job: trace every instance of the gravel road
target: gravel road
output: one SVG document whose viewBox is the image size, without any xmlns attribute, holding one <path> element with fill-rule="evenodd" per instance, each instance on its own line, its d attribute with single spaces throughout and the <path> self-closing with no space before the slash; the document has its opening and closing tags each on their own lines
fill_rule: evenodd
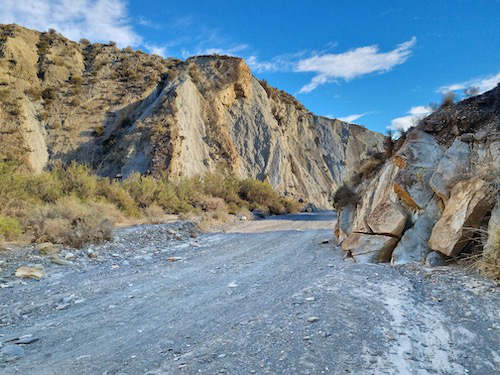
<svg viewBox="0 0 500 375">
<path fill-rule="evenodd" d="M 3 255 L 0 276 L 0 374 L 121 374 L 396 374 L 493 374 L 500 366 L 500 300 L 497 285 L 457 267 L 427 268 L 415 265 L 401 267 L 357 264 L 343 258 L 341 251 L 333 244 L 332 230 L 333 212 L 293 215 L 239 223 L 220 232 L 196 235 L 187 224 L 169 224 L 118 229 L 114 242 L 75 252 L 70 265 L 55 265 L 22 252 L 16 257 Z M 16 267 L 27 263 L 44 263 L 47 276 L 38 281 L 17 279 L 11 275 Z"/>
</svg>

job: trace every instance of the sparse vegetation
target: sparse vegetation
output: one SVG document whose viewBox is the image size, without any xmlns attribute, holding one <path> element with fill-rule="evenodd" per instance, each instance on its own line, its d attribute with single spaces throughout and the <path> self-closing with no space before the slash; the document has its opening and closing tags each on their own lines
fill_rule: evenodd
<svg viewBox="0 0 500 375">
<path fill-rule="evenodd" d="M 442 108 L 450 106 L 453 104 L 454 104 L 455 99 L 455 95 L 452 91 L 445 93 L 442 98 L 440 107 Z"/>
<path fill-rule="evenodd" d="M 41 94 L 42 98 L 46 101 L 49 102 L 55 99 L 56 95 L 56 91 L 54 88 L 50 87 L 43 90 Z"/>
<path fill-rule="evenodd" d="M 282 197 L 267 183 L 251 179 L 239 179 L 233 175 L 216 172 L 200 177 L 186 178 L 174 181 L 170 180 L 166 175 L 161 175 L 157 178 L 135 174 L 121 182 L 98 177 L 88 167 L 74 163 L 67 166 L 55 165 L 52 169 L 35 176 L 23 172 L 17 163 L 0 163 L 0 179 L 3 183 L 0 187 L 0 235 L 4 239 L 12 240 L 22 237 L 35 242 L 49 241 L 79 247 L 88 242 L 98 242 L 108 239 L 111 235 L 111 223 L 126 219 L 141 219 L 150 222 L 157 222 L 166 214 L 194 214 L 212 220 L 223 221 L 229 213 L 238 214 L 253 209 L 259 209 L 264 212 L 278 214 L 297 211 L 301 208 L 298 202 Z"/>
<path fill-rule="evenodd" d="M 15 239 L 21 235 L 23 231 L 23 227 L 17 219 L 8 217 L 0 216 L 0 240 L 11 240 Z"/>
<path fill-rule="evenodd" d="M 333 200 L 333 205 L 337 211 L 341 209 L 341 208 L 346 206 L 350 204 L 356 205 L 359 199 L 358 195 L 348 186 L 344 184 L 339 188 L 337 190 L 334 195 Z"/>
<path fill-rule="evenodd" d="M 486 275 L 496 279 L 500 280 L 500 226 L 496 225 L 492 225 L 487 234 L 488 238 L 481 257 L 478 262 L 478 269 Z"/>
</svg>

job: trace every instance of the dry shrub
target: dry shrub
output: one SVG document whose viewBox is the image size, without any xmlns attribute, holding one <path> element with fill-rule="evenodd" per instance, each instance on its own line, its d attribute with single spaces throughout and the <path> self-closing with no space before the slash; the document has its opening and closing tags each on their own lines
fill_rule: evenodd
<svg viewBox="0 0 500 375">
<path fill-rule="evenodd" d="M 31 99 L 36 100 L 40 100 L 42 96 L 41 91 L 39 88 L 35 87 L 30 87 L 24 91 L 26 95 L 28 95 Z"/>
<path fill-rule="evenodd" d="M 97 195 L 97 191 L 100 184 L 99 178 L 93 173 L 89 167 L 72 162 L 68 167 L 59 171 L 63 185 L 63 189 L 66 194 L 74 194 L 83 199 L 89 199 L 93 198 Z"/>
<path fill-rule="evenodd" d="M 49 87 L 49 88 L 44 89 L 41 93 L 42 98 L 46 101 L 49 102 L 55 99 L 57 94 L 55 89 L 53 87 Z"/>
<path fill-rule="evenodd" d="M 107 219 L 113 224 L 122 223 L 126 221 L 126 215 L 115 205 L 109 202 L 103 200 L 96 202 L 89 202 L 89 205 L 98 211 Z"/>
<path fill-rule="evenodd" d="M 156 197 L 158 193 L 158 182 L 153 177 L 149 176 L 141 176 L 138 172 L 134 173 L 123 182 L 123 187 L 129 192 L 131 196 L 134 200 L 141 208 L 145 208 L 152 205 L 155 201 Z"/>
<path fill-rule="evenodd" d="M 454 104 L 455 99 L 455 95 L 453 91 L 452 93 L 451 91 L 446 93 L 442 96 L 440 108 L 443 108 L 448 107 Z"/>
<path fill-rule="evenodd" d="M 260 208 L 260 206 L 270 207 L 274 205 L 279 200 L 279 196 L 274 190 L 270 184 L 260 181 L 252 179 L 246 179 L 241 182 L 239 190 L 239 195 L 241 199 L 245 200 L 250 203 L 250 208 Z"/>
<path fill-rule="evenodd" d="M 114 181 L 96 176 L 89 167 L 73 163 L 65 167 L 60 163 L 54 163 L 50 170 L 37 175 L 29 174 L 17 164 L 0 162 L 0 216 L 1 236 L 11 238 L 22 234 L 24 228 L 17 226 L 16 219 L 25 226 L 25 235 L 32 237 L 37 241 L 49 241 L 80 247 L 87 242 L 98 242 L 110 237 L 111 223 L 137 222 L 137 218 L 145 217 L 150 222 L 158 222 L 164 220 L 166 214 L 192 213 L 218 224 L 229 219 L 228 214 L 242 214 L 250 218 L 249 209 L 258 209 L 265 213 L 281 214 L 300 211 L 301 205 L 292 199 L 281 197 L 268 183 L 252 179 L 241 180 L 233 175 L 219 172 L 209 174 L 204 177 L 184 178 L 171 182 L 165 174 L 157 178 L 135 174 L 123 181 Z"/>
<path fill-rule="evenodd" d="M 481 258 L 478 260 L 477 265 L 480 271 L 486 275 L 496 279 L 500 280 L 500 226 L 497 222 L 494 225 L 490 225 L 490 228 L 488 230 L 488 238 L 487 243 L 483 251 Z"/>
<path fill-rule="evenodd" d="M 165 215 L 165 211 L 159 206 L 155 204 L 152 204 L 144 209 L 144 211 L 147 221 L 152 224 L 158 224 L 164 222 Z"/>
<path fill-rule="evenodd" d="M 303 207 L 303 205 L 296 200 L 292 199 L 285 198 L 281 198 L 280 201 L 283 206 L 286 213 L 296 213 L 301 211 Z"/>
<path fill-rule="evenodd" d="M 125 190 L 121 184 L 117 182 L 114 182 L 109 184 L 105 184 L 101 186 L 101 190 L 100 194 L 111 203 L 118 207 L 122 211 L 128 216 L 136 217 L 140 217 L 140 212 L 138 208 L 136 203 L 127 190 Z"/>
<path fill-rule="evenodd" d="M 36 242 L 47 242 L 58 243 L 77 248 L 81 248 L 85 243 L 97 243 L 112 239 L 112 225 L 110 221 L 103 217 L 102 213 L 94 206 L 86 204 L 75 198 L 70 197 L 59 200 L 54 204 L 48 204 L 34 209 L 27 219 L 27 225 L 33 233 Z"/>
<path fill-rule="evenodd" d="M 338 210 L 350 204 L 356 205 L 359 199 L 358 195 L 347 185 L 342 185 L 335 193 L 333 199 L 333 203 L 334 207 Z"/>
</svg>

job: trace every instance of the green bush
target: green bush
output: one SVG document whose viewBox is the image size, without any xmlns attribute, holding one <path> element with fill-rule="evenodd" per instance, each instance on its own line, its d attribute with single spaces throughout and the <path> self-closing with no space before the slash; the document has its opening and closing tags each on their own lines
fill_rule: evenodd
<svg viewBox="0 0 500 375">
<path fill-rule="evenodd" d="M 0 239 L 10 240 L 14 240 L 18 238 L 23 232 L 23 227 L 20 222 L 16 219 L 2 216 L 0 216 Z"/>
<path fill-rule="evenodd" d="M 251 208 L 254 208 L 255 205 L 269 207 L 275 204 L 279 200 L 279 196 L 274 190 L 270 184 L 260 181 L 252 179 L 246 179 L 241 182 L 239 189 L 239 196 L 244 200 L 250 203 Z"/>
<path fill-rule="evenodd" d="M 73 162 L 64 169 L 60 169 L 55 173 L 59 173 L 59 177 L 62 182 L 62 187 L 65 194 L 69 195 L 74 194 L 83 199 L 90 199 L 95 197 L 100 183 L 99 178 L 93 174 L 89 167 Z"/>
<path fill-rule="evenodd" d="M 24 187 L 26 192 L 34 199 L 38 199 L 44 202 L 49 203 L 53 203 L 64 195 L 62 182 L 57 175 L 53 173 L 44 172 L 40 174 L 35 176 L 26 176 L 24 180 Z"/>
<path fill-rule="evenodd" d="M 0 162 L 0 235 L 5 239 L 15 238 L 24 232 L 23 225 L 27 233 L 32 234 L 35 241 L 51 241 L 78 247 L 87 242 L 99 242 L 109 237 L 109 224 L 104 218 L 108 218 L 113 222 L 118 222 L 124 218 L 147 218 L 151 223 L 162 219 L 153 217 L 157 213 L 179 214 L 193 212 L 218 221 L 225 220 L 228 213 L 235 214 L 257 208 L 269 213 L 280 214 L 299 211 L 300 205 L 296 201 L 281 197 L 268 183 L 252 179 L 238 179 L 235 175 L 219 172 L 210 173 L 202 177 L 185 178 L 171 181 L 166 175 L 156 178 L 135 173 L 123 181 L 113 181 L 99 177 L 87 166 L 78 164 L 74 162 L 65 167 L 56 163 L 51 170 L 34 175 L 23 172 L 18 164 Z"/>
<path fill-rule="evenodd" d="M 126 189 L 121 184 L 117 182 L 102 184 L 100 191 L 100 195 L 108 201 L 116 206 L 123 212 L 127 215 L 132 217 L 136 217 L 140 216 L 140 211 L 136 203 L 132 197 Z"/>
</svg>

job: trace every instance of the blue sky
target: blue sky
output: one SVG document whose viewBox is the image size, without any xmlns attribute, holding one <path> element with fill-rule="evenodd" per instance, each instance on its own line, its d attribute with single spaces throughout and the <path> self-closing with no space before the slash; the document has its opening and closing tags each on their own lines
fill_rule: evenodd
<svg viewBox="0 0 500 375">
<path fill-rule="evenodd" d="M 439 102 L 442 92 L 454 89 L 459 97 L 465 89 L 472 86 L 484 91 L 494 86 L 500 79 L 500 33 L 497 28 L 500 17 L 500 0 L 368 1 L 298 1 L 256 0 L 249 2 L 227 0 L 194 1 L 84 0 L 1 0 L 0 23 L 15 23 L 44 31 L 51 27 L 72 39 L 86 38 L 96 41 L 114 40 L 121 46 L 129 45 L 153 53 L 181 58 L 208 53 L 229 54 L 244 57 L 257 77 L 266 79 L 270 84 L 293 94 L 308 108 L 316 114 L 347 119 L 383 133 L 388 126 L 405 129 L 429 111 L 429 102 Z"/>
</svg>

